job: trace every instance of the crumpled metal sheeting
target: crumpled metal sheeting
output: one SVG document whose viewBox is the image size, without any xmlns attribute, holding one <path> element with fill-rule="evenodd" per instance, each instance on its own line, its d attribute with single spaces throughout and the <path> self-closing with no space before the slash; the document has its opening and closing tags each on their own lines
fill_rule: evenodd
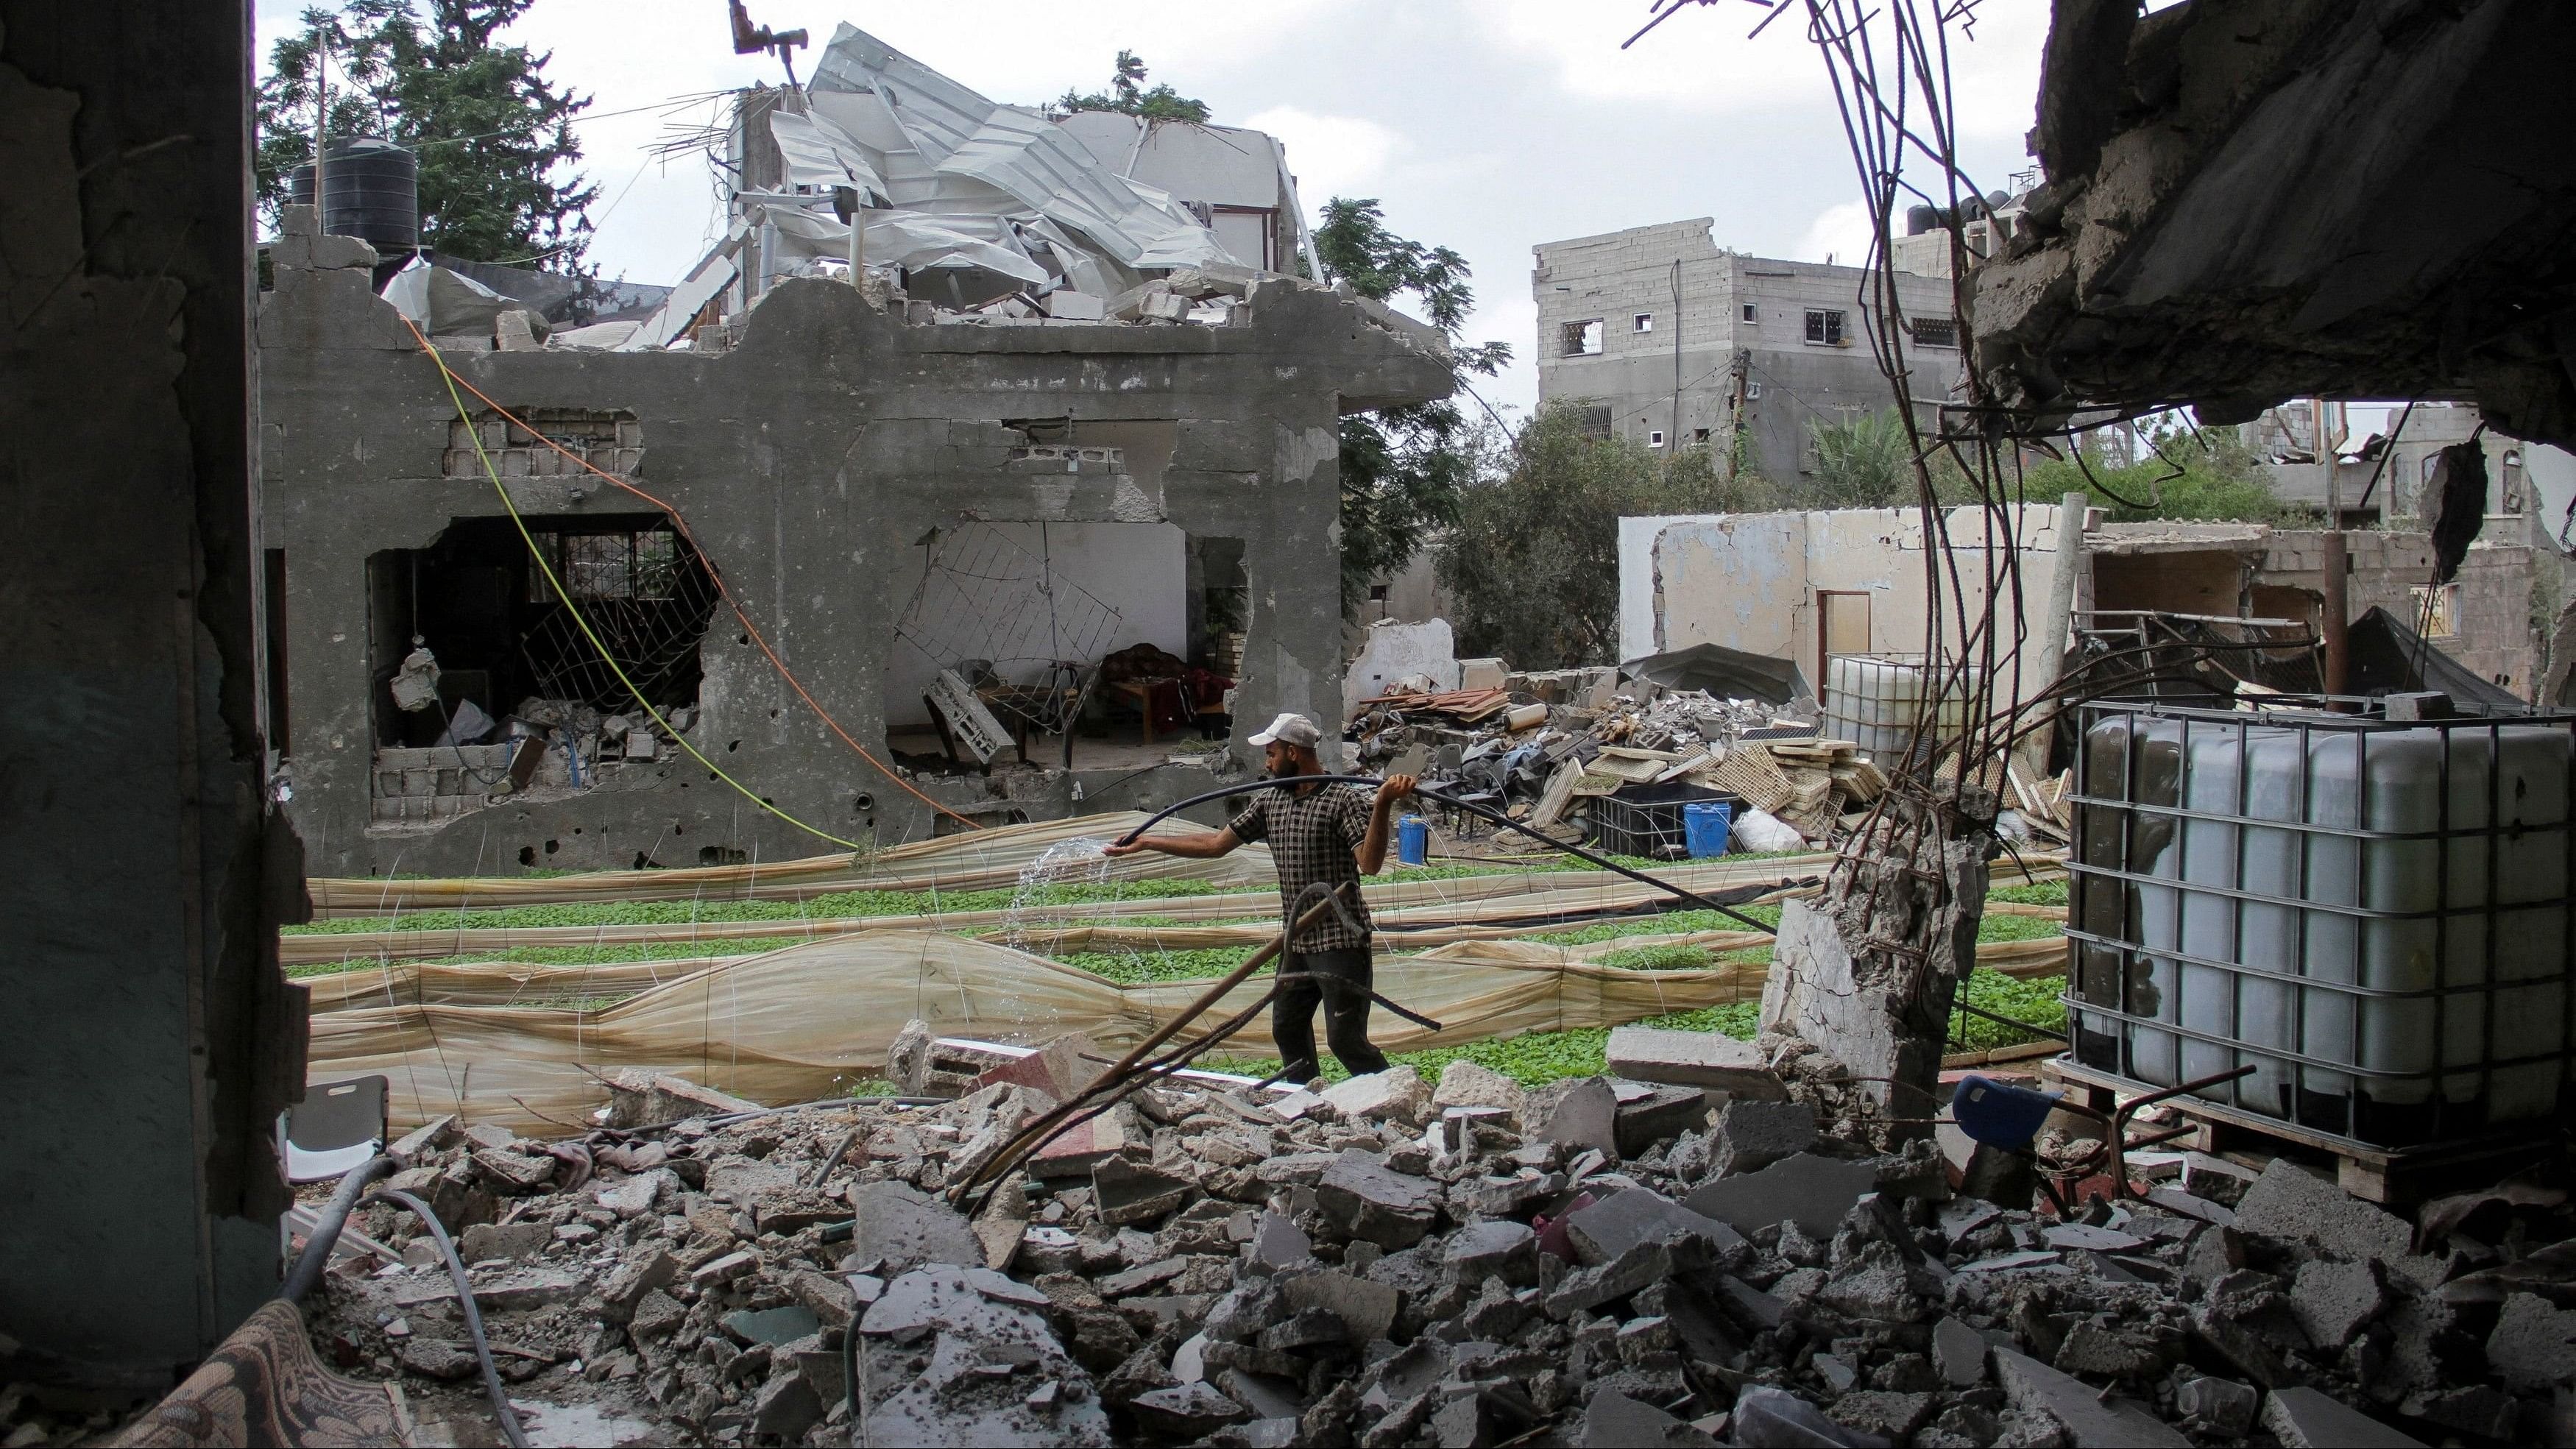
<svg viewBox="0 0 2576 1449">
<path fill-rule="evenodd" d="M 884 103 L 913 146 L 940 174 L 978 180 L 1010 196 L 1040 215 L 1073 230 L 1126 267 L 1168 268 L 1224 259 L 1225 254 L 1213 234 L 1167 197 L 1110 173 L 1037 111 L 997 104 L 845 23 L 819 58 L 809 89 L 822 92 L 872 92 Z"/>
<path fill-rule="evenodd" d="M 976 266 L 1035 285 L 1047 285 L 1055 276 L 1025 250 L 1008 242 L 975 235 L 968 228 L 993 230 L 1010 239 L 1009 223 L 1002 218 L 938 217 L 906 212 L 871 212 L 866 223 L 867 259 L 871 265 L 896 264 L 915 270 L 951 264 Z M 790 253 L 813 257 L 847 257 L 851 228 L 832 217 L 797 206 L 771 204 L 760 209 Z"/>
<path fill-rule="evenodd" d="M 448 268 L 423 264 L 407 267 L 388 282 L 381 296 L 432 337 L 477 333 L 488 340 L 498 314 L 526 306 L 485 285 Z"/>
<path fill-rule="evenodd" d="M 866 146 L 826 116 L 775 111 L 769 115 L 770 131 L 782 154 L 790 183 L 828 189 L 847 186 L 886 203 L 892 201 L 885 181 Z"/>
</svg>

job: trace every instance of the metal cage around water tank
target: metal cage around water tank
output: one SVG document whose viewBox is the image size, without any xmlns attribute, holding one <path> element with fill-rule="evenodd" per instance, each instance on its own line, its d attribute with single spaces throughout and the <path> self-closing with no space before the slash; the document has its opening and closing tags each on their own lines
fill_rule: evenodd
<svg viewBox="0 0 2576 1449">
<path fill-rule="evenodd" d="M 2154 1089 L 2249 1066 L 2252 1074 L 2207 1092 L 2210 1101 L 2365 1147 L 2403 1148 L 2550 1122 L 2570 1098 L 2570 902 L 2576 899 L 2576 715 L 2518 712 L 2416 722 L 2329 711 L 2313 700 L 2238 711 L 2099 701 L 2083 707 L 2070 871 L 2068 1013 L 2075 1062 Z"/>
<path fill-rule="evenodd" d="M 326 234 L 356 237 L 368 241 L 382 257 L 414 251 L 419 243 L 419 219 L 417 161 L 413 152 L 386 139 L 362 137 L 331 142 L 324 149 L 321 227 Z M 314 204 L 314 167 L 309 161 L 290 173 L 290 199 L 294 205 Z"/>
</svg>

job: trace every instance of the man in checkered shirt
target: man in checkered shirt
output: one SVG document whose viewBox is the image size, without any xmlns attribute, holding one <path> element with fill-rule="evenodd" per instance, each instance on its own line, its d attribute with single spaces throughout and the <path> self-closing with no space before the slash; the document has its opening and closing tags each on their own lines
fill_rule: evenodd
<svg viewBox="0 0 2576 1449">
<path fill-rule="evenodd" d="M 1359 877 L 1379 871 L 1385 860 L 1391 807 L 1413 791 L 1415 778 L 1398 774 L 1383 781 L 1372 798 L 1349 786 L 1285 784 L 1260 794 L 1221 831 L 1152 838 L 1107 848 L 1112 857 L 1149 849 L 1181 858 L 1215 858 L 1253 841 L 1269 841 L 1280 882 L 1284 930 L 1293 928 L 1299 900 L 1311 885 L 1338 890 L 1349 919 L 1329 908 L 1323 918 L 1293 935 L 1280 961 L 1281 986 L 1272 1006 L 1273 1031 L 1287 1082 L 1308 1082 L 1320 1073 L 1312 1017 L 1321 1003 L 1330 1049 L 1345 1069 L 1355 1075 L 1385 1070 L 1388 1060 L 1367 1038 L 1373 971 L 1369 915 L 1359 896 Z M 1268 773 L 1283 782 L 1326 773 L 1317 752 L 1322 732 L 1303 715 L 1284 713 L 1249 742 L 1264 748 Z"/>
</svg>

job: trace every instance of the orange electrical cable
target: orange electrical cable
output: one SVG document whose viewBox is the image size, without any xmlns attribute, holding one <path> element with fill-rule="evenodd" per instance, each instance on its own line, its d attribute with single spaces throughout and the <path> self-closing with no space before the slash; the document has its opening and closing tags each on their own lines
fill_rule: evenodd
<svg viewBox="0 0 2576 1449">
<path fill-rule="evenodd" d="M 496 415 L 525 432 L 586 471 L 649 504 L 665 515 L 697 554 L 724 601 L 779 674 L 828 728 L 880 774 L 937 812 L 976 830 L 986 827 L 934 800 L 875 756 L 857 740 L 816 700 L 773 648 L 762 631 L 732 593 L 712 554 L 699 544 L 681 511 L 623 478 L 601 469 L 513 415 L 472 383 L 441 364 L 443 374 L 491 408 Z M 404 315 L 404 324 L 434 363 L 440 362 L 435 349 L 413 320 Z M 474 419 L 464 418 L 470 428 Z"/>
</svg>

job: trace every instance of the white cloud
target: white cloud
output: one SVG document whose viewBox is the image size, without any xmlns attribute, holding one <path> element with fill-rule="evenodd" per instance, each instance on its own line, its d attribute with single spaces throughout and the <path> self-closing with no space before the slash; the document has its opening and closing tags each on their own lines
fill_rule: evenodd
<svg viewBox="0 0 2576 1449">
<path fill-rule="evenodd" d="M 1311 218 L 1332 196 L 1370 193 L 1385 177 L 1389 164 L 1402 151 L 1402 137 L 1385 125 L 1360 117 L 1317 114 L 1295 106 L 1280 104 L 1247 117 L 1243 123 L 1282 141 L 1291 173 L 1297 177 L 1299 196 Z"/>
<path fill-rule="evenodd" d="M 1858 266 L 1866 264 L 1871 241 L 1872 229 L 1867 205 L 1863 202 L 1851 201 L 1829 206 L 1811 222 L 1793 260 L 1820 262 L 1830 257 L 1837 265 Z"/>
</svg>

